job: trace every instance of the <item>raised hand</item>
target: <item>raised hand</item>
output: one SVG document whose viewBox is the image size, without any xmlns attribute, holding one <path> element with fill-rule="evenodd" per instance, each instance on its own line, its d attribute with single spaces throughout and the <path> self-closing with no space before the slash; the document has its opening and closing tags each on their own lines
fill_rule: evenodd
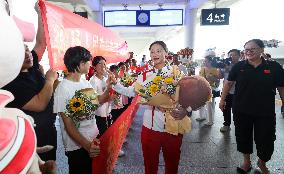
<svg viewBox="0 0 284 174">
<path fill-rule="evenodd" d="M 49 80 L 54 82 L 58 77 L 58 76 L 57 72 L 51 69 L 49 69 L 46 73 L 45 78 L 46 76 L 46 80 Z"/>
<path fill-rule="evenodd" d="M 112 72 L 108 70 L 107 73 L 108 71 L 108 79 L 111 84 L 116 84 L 117 82 L 117 80 L 115 76 Z"/>
</svg>

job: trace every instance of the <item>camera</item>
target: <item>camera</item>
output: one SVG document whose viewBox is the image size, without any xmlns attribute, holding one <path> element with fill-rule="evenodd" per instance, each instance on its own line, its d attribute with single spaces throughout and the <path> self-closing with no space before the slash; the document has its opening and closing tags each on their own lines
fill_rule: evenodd
<svg viewBox="0 0 284 174">
<path fill-rule="evenodd" d="M 231 57 L 223 59 L 219 57 L 209 57 L 208 59 L 211 63 L 211 65 L 215 68 L 221 68 L 221 69 L 225 68 L 225 67 L 230 65 L 232 63 L 232 59 Z"/>
</svg>

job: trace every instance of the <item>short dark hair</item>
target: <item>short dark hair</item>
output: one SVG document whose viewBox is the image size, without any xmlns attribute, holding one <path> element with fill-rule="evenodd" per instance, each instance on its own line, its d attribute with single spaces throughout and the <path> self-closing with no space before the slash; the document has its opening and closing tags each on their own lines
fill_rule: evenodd
<svg viewBox="0 0 284 174">
<path fill-rule="evenodd" d="M 111 65 L 109 69 L 111 72 L 117 71 L 119 69 L 117 65 Z"/>
<path fill-rule="evenodd" d="M 163 49 L 167 52 L 168 52 L 168 49 L 166 44 L 162 41 L 156 41 L 154 42 L 150 45 L 149 50 L 151 50 L 151 48 L 154 44 L 158 44 L 158 45 L 162 46 Z"/>
<path fill-rule="evenodd" d="M 92 57 L 91 53 L 85 48 L 80 46 L 74 46 L 76 47 L 71 47 L 67 49 L 64 55 L 64 63 L 68 71 L 69 72 L 73 72 L 77 71 L 78 73 L 79 67 L 81 62 L 85 62 L 83 63 L 90 61 Z"/>
<path fill-rule="evenodd" d="M 106 61 L 107 60 L 103 57 L 101 56 L 97 56 L 93 58 L 95 59 L 92 60 L 92 66 L 94 67 L 102 60 Z"/>
<path fill-rule="evenodd" d="M 244 46 L 244 48 L 246 44 L 250 42 L 254 42 L 256 44 L 261 48 L 265 48 L 264 42 L 262 40 L 258 39 L 252 39 L 248 41 L 247 41 Z"/>
<path fill-rule="evenodd" d="M 118 62 L 118 67 L 120 67 L 126 64 L 124 62 L 120 62 L 119 64 Z"/>
<path fill-rule="evenodd" d="M 228 52 L 228 56 L 231 52 L 234 52 L 238 54 L 240 56 L 241 55 L 241 51 L 237 49 L 232 49 Z"/>
</svg>

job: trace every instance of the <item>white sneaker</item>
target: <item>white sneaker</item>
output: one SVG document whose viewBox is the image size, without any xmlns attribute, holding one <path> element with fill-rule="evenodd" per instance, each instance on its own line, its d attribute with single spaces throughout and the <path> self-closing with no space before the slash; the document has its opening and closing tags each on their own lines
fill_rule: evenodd
<svg viewBox="0 0 284 174">
<path fill-rule="evenodd" d="M 119 157 L 121 157 L 125 155 L 125 152 L 121 150 L 120 149 L 118 156 Z"/>
<path fill-rule="evenodd" d="M 203 125 L 207 126 L 211 126 L 215 123 L 211 122 L 208 122 Z"/>
<path fill-rule="evenodd" d="M 220 128 L 220 132 L 226 132 L 231 130 L 230 126 L 224 126 Z"/>
<path fill-rule="evenodd" d="M 202 118 L 198 117 L 200 118 L 195 118 L 197 119 L 195 120 L 200 122 L 206 120 L 206 118 Z"/>
</svg>

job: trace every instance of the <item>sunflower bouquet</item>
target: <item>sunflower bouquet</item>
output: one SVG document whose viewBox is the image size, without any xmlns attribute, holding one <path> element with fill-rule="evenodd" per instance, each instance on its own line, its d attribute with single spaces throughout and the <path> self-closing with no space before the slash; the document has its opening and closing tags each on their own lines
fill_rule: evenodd
<svg viewBox="0 0 284 174">
<path fill-rule="evenodd" d="M 132 85 L 136 79 L 133 77 L 129 75 L 127 75 L 123 76 L 120 80 L 120 82 L 123 86 L 128 87 Z"/>
<path fill-rule="evenodd" d="M 84 89 L 76 91 L 74 96 L 69 100 L 67 106 L 66 104 L 66 109 L 65 114 L 70 118 L 71 118 L 77 128 L 81 127 L 80 126 L 80 121 L 87 120 L 89 120 L 93 118 L 92 112 L 96 110 L 98 108 L 99 104 L 97 97 L 98 96 L 95 90 L 91 88 L 88 88 Z"/>
<path fill-rule="evenodd" d="M 165 72 L 162 70 L 158 70 L 155 77 L 153 78 L 149 81 L 147 81 L 143 84 L 135 83 L 135 89 L 138 94 L 142 97 L 142 99 L 141 103 L 147 104 L 149 105 L 156 106 L 167 109 L 176 107 L 175 106 L 176 100 L 176 93 L 178 85 L 178 81 L 182 78 L 182 75 L 176 66 L 173 66 L 173 72 L 171 73 Z"/>
<path fill-rule="evenodd" d="M 168 133 L 173 135 L 184 134 L 191 130 L 191 122 L 189 117 L 185 117 L 180 120 L 176 120 L 172 117 L 171 112 L 173 109 L 177 108 L 179 100 L 180 88 L 179 82 L 183 77 L 182 73 L 179 71 L 178 67 L 174 65 L 171 69 L 164 68 L 152 76 L 151 76 L 141 84 L 137 82 L 135 83 L 134 87 L 139 96 L 141 96 L 139 103 L 157 107 L 160 111 L 164 113 L 165 119 L 165 131 Z"/>
</svg>

